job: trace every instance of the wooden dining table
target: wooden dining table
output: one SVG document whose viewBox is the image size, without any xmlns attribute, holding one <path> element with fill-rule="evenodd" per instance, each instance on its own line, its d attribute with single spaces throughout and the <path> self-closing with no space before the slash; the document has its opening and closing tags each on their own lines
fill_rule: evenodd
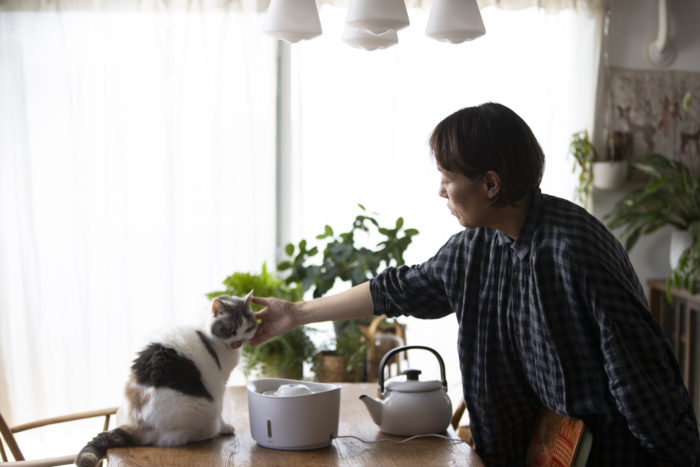
<svg viewBox="0 0 700 467">
<path fill-rule="evenodd" d="M 223 419 L 235 427 L 235 435 L 220 436 L 208 441 L 192 443 L 179 447 L 134 447 L 109 449 L 107 455 L 108 466 L 171 467 L 220 466 L 349 466 L 484 466 L 483 462 L 467 443 L 435 437 L 420 437 L 398 444 L 404 438 L 381 433 L 358 396 L 363 394 L 376 396 L 377 383 L 341 383 L 341 395 L 338 436 L 329 447 L 314 450 L 298 451 L 268 449 L 258 445 L 252 437 L 249 427 L 247 392 L 245 386 L 232 386 L 228 388 L 224 400 Z M 458 439 L 450 426 L 443 436 Z M 394 441 L 373 442 L 380 439 L 389 439 Z"/>
</svg>

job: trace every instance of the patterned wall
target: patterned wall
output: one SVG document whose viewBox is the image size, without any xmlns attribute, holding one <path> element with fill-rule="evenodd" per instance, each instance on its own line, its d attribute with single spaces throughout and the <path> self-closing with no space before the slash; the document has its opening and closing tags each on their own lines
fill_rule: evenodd
<svg viewBox="0 0 700 467">
<path fill-rule="evenodd" d="M 669 71 L 643 70 L 634 70 L 610 67 L 607 76 L 605 128 L 607 134 L 618 131 L 631 133 L 632 146 L 631 151 L 631 160 L 638 160 L 641 155 L 650 152 L 656 152 L 683 162 L 700 171 L 700 73 Z"/>
</svg>

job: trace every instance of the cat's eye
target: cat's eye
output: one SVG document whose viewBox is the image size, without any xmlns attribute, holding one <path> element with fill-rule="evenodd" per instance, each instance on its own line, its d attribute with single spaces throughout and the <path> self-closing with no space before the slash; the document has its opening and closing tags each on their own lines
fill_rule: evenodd
<svg viewBox="0 0 700 467">
<path fill-rule="evenodd" d="M 228 329 L 229 334 L 233 335 L 234 333 L 235 335 L 235 328 L 232 327 Z"/>
</svg>

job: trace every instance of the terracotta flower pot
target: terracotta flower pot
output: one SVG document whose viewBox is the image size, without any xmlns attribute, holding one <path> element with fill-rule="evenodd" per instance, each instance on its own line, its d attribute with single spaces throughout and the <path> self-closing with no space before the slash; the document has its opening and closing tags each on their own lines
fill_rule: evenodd
<svg viewBox="0 0 700 467">
<path fill-rule="evenodd" d="M 346 356 L 321 352 L 316 357 L 316 379 L 320 382 L 350 382 L 357 381 L 357 375 L 353 372 L 347 372 L 348 357 Z"/>
</svg>

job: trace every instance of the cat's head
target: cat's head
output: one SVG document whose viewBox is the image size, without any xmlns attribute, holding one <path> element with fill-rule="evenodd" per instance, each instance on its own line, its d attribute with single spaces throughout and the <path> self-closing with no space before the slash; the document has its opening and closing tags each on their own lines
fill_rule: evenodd
<svg viewBox="0 0 700 467">
<path fill-rule="evenodd" d="M 251 308 L 251 304 L 252 291 L 244 297 L 234 297 L 223 295 L 213 299 L 211 307 L 212 314 L 210 324 L 210 331 L 213 337 L 224 341 L 233 349 L 239 348 L 253 337 L 256 331 L 257 325 L 257 321 Z"/>
</svg>

